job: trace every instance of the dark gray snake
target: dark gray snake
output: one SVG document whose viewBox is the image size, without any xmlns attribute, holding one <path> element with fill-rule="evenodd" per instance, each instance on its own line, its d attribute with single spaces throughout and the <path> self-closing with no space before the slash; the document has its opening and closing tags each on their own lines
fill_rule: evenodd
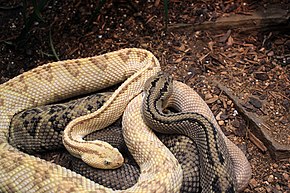
<svg viewBox="0 0 290 193">
<path fill-rule="evenodd" d="M 10 126 L 9 135 L 9 143 L 22 151 L 32 154 L 63 148 L 62 139 L 63 130 L 70 121 L 75 118 L 95 111 L 102 106 L 104 102 L 108 99 L 111 93 L 101 93 L 95 94 L 68 102 L 60 104 L 55 104 L 28 109 L 17 114 L 13 118 Z M 113 189 L 126 189 L 134 185 L 137 181 L 140 172 L 138 166 L 134 161 L 127 149 L 122 134 L 120 123 L 108 128 L 104 129 L 88 135 L 86 140 L 98 139 L 108 142 L 120 150 L 126 159 L 125 164 L 120 168 L 113 170 L 104 170 L 92 168 L 84 163 L 80 160 L 72 157 L 72 170 L 96 182 Z M 198 152 L 195 144 L 187 137 L 179 135 L 167 135 L 156 133 L 160 139 L 169 149 L 175 156 L 182 166 L 183 172 L 183 182 L 181 192 L 199 192 L 199 161 Z"/>
<path fill-rule="evenodd" d="M 195 112 L 187 112 L 184 107 L 180 112 L 172 113 L 166 113 L 166 107 L 171 104 L 169 102 L 173 92 L 173 80 L 171 76 L 161 71 L 154 76 L 148 79 L 144 87 L 142 109 L 143 121 L 153 130 L 167 134 L 181 134 L 187 136 L 191 139 L 196 142 L 200 154 L 200 184 L 202 193 L 220 193 L 218 192 L 232 193 L 236 192 L 237 187 L 236 178 L 234 171 L 234 164 L 230 158 L 230 154 L 224 138 L 214 125 L 202 114 Z M 194 101 L 193 103 L 190 105 L 194 105 Z"/>
</svg>

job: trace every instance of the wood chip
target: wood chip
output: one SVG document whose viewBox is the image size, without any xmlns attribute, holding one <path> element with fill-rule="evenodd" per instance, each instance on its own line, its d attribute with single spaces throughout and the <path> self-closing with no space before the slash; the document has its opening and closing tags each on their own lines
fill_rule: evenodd
<svg viewBox="0 0 290 193">
<path fill-rule="evenodd" d="M 216 102 L 219 98 L 218 96 L 214 96 L 214 97 L 205 101 L 208 105 L 209 104 Z"/>
<path fill-rule="evenodd" d="M 249 133 L 249 138 L 261 151 L 265 153 L 267 150 L 267 149 L 263 143 L 253 134 L 250 132 Z"/>
</svg>

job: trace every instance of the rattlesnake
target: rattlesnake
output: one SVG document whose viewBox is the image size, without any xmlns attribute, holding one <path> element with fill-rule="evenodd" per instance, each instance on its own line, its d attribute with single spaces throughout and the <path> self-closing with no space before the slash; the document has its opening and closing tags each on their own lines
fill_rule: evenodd
<svg viewBox="0 0 290 193">
<path fill-rule="evenodd" d="M 112 192 L 112 190 L 94 183 L 66 169 L 33 157 L 23 153 L 10 146 L 7 142 L 7 134 L 11 118 L 16 113 L 27 108 L 63 99 L 78 94 L 79 92 L 86 93 L 114 84 L 118 83 L 130 77 L 114 94 L 110 99 L 97 113 L 71 122 L 69 126 L 72 130 L 79 126 L 77 123 L 83 124 L 91 127 L 92 122 L 82 120 L 89 119 L 93 116 L 100 116 L 104 115 L 103 120 L 98 120 L 102 127 L 106 126 L 121 115 L 119 111 L 123 111 L 129 101 L 134 98 L 126 109 L 123 119 L 124 132 L 127 137 L 125 139 L 130 151 L 140 166 L 141 174 L 136 184 L 131 188 L 126 191 L 130 192 L 135 191 L 159 191 L 176 192 L 180 189 L 182 177 L 181 167 L 173 156 L 143 123 L 140 111 L 142 100 L 140 93 L 144 83 L 150 76 L 156 74 L 160 69 L 157 59 L 149 52 L 145 50 L 135 49 L 126 49 L 95 57 L 58 62 L 45 65 L 23 74 L 5 83 L 0 86 L 0 162 L 0 178 L 1 190 L 5 192 L 92 192 Z M 104 159 L 98 163 L 113 166 L 119 165 L 119 159 L 115 165 L 113 155 L 110 160 Z M 115 103 L 119 99 L 126 99 L 127 102 L 122 102 L 122 108 L 116 108 Z M 71 130 L 68 130 L 68 139 L 73 140 L 65 144 L 73 144 L 75 139 L 70 136 Z M 143 129 L 136 131 L 136 121 Z M 117 115 L 108 120 L 105 118 L 112 114 Z M 137 138 L 143 133 L 142 138 Z M 128 93 L 130 97 L 124 96 Z"/>
<path fill-rule="evenodd" d="M 159 132 L 171 134 L 182 134 L 189 137 L 196 142 L 200 154 L 200 165 L 201 175 L 200 180 L 201 188 L 201 192 L 206 193 L 210 192 L 214 193 L 219 192 L 223 192 L 232 193 L 236 191 L 236 179 L 229 153 L 223 138 L 210 121 L 201 114 L 194 112 L 186 112 L 182 111 L 177 113 L 171 113 L 167 114 L 163 112 L 167 105 L 173 90 L 172 77 L 167 74 L 161 72 L 152 77 L 146 82 L 144 90 L 144 99 L 142 111 L 143 113 L 145 123 L 155 130 Z"/>
</svg>

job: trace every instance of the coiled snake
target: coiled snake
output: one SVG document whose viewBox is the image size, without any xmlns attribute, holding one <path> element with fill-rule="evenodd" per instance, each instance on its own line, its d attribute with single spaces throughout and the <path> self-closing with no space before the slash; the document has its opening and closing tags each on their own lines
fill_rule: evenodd
<svg viewBox="0 0 290 193">
<path fill-rule="evenodd" d="M 72 119 L 95 111 L 111 96 L 111 93 L 99 93 L 68 102 L 67 103 L 55 104 L 28 109 L 17 114 L 12 119 L 9 132 L 9 143 L 15 147 L 25 152 L 32 154 L 44 152 L 59 149 L 63 147 L 62 140 L 62 134 L 65 127 Z M 88 178 L 107 187 L 115 189 L 126 189 L 132 186 L 136 183 L 140 173 L 139 168 L 132 158 L 128 153 L 123 137 L 119 121 L 109 128 L 106 128 L 86 136 L 85 140 L 94 140 L 96 139 L 108 142 L 115 147 L 119 149 L 123 156 L 127 155 L 128 162 L 118 169 L 110 170 L 103 170 L 90 167 L 78 159 L 74 159 L 66 154 L 66 160 L 72 160 L 72 167 L 66 164 L 67 167 Z M 180 163 L 183 170 L 183 179 L 181 192 L 198 192 L 199 188 L 199 173 L 198 154 L 197 149 L 192 141 L 184 136 L 157 134 L 158 137 L 174 155 Z"/>
<path fill-rule="evenodd" d="M 71 131 L 75 132 L 81 124 L 89 129 L 96 126 L 105 127 L 118 118 L 129 102 L 133 98 L 132 102 L 127 107 L 123 117 L 124 134 L 129 149 L 139 165 L 141 170 L 141 174 L 136 184 L 126 192 L 148 192 L 152 191 L 169 192 L 178 192 L 181 186 L 182 174 L 181 168 L 174 156 L 167 150 L 148 127 L 143 123 L 140 111 L 142 98 L 139 94 L 146 80 L 160 70 L 158 60 L 148 51 L 137 49 L 126 49 L 96 57 L 52 63 L 36 68 L 5 83 L 0 86 L 0 154 L 0 190 L 4 192 L 113 192 L 113 190 L 97 184 L 61 167 L 36 158 L 23 153 L 10 146 L 7 141 L 7 134 L 11 118 L 16 113 L 27 108 L 59 100 L 76 95 L 80 92 L 85 93 L 121 82 L 128 78 L 117 90 L 101 109 L 88 116 L 72 121 L 69 127 L 68 138 L 72 141 L 71 145 L 74 146 L 76 140 L 70 136 Z M 106 159 L 102 154 L 100 164 L 113 166 L 120 165 L 119 157 L 111 153 Z M 108 145 L 96 144 L 92 145 L 115 150 Z M 85 129 L 83 133 L 76 133 L 80 137 L 89 131 Z M 100 118 L 97 123 L 93 123 L 92 118 Z M 136 123 L 143 129 L 135 129 Z M 82 157 L 77 151 L 78 156 Z"/>
</svg>

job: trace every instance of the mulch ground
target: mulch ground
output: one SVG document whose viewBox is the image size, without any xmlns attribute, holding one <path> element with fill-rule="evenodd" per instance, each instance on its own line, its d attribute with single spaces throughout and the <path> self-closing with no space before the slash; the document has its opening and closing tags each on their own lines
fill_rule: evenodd
<svg viewBox="0 0 290 193">
<path fill-rule="evenodd" d="M 253 176 L 245 192 L 290 192 L 290 157 L 276 160 L 272 159 L 266 147 L 260 146 L 252 139 L 251 124 L 238 110 L 235 103 L 216 82 L 220 83 L 234 94 L 245 109 L 259 117 L 268 128 L 267 132 L 275 143 L 290 148 L 289 110 L 290 106 L 290 30 L 254 30 L 250 31 L 240 28 L 232 29 L 195 31 L 191 30 L 171 30 L 165 31 L 163 1 L 107 1 L 102 7 L 99 13 L 90 24 L 90 20 L 99 2 L 86 0 L 69 2 L 57 1 L 49 1 L 40 13 L 43 20 L 34 20 L 28 33 L 20 36 L 24 23 L 21 1 L 0 1 L 0 82 L 2 83 L 25 71 L 46 63 L 56 61 L 57 57 L 61 60 L 86 57 L 100 54 L 128 47 L 137 47 L 147 49 L 154 53 L 160 61 L 163 70 L 173 74 L 174 78 L 191 86 L 203 97 L 212 110 L 222 128 L 228 137 L 242 149 L 247 156 L 253 169 Z M 184 23 L 199 24 L 209 21 L 215 21 L 219 18 L 234 15 L 250 15 L 258 6 L 262 6 L 266 9 L 271 1 L 253 1 L 249 2 L 241 0 L 233 1 L 188 1 L 174 0 L 169 3 L 169 25 Z M 285 10 L 289 10 L 289 1 L 272 1 Z M 26 14 L 31 15 L 34 6 L 28 4 Z"/>
</svg>

